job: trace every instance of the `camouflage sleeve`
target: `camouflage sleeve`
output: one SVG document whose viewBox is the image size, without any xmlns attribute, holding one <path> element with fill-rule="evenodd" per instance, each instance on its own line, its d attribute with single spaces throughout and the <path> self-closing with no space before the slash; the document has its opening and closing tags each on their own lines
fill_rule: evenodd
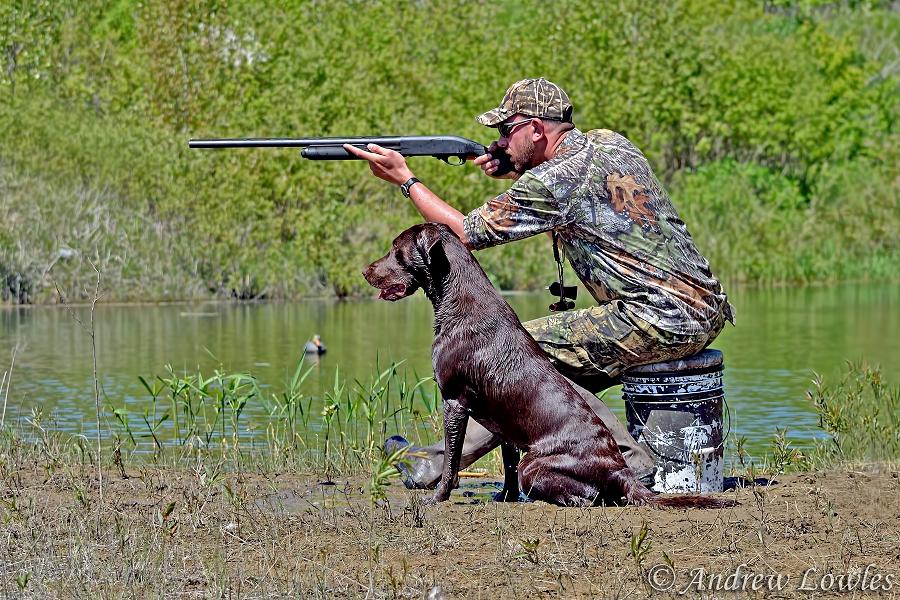
<svg viewBox="0 0 900 600">
<path fill-rule="evenodd" d="M 509 190 L 492 199 L 466 216 L 464 220 L 464 230 L 470 246 L 475 249 L 497 245 L 545 232 L 565 224 L 567 218 L 561 202 L 556 198 L 542 181 L 527 171 Z"/>
</svg>

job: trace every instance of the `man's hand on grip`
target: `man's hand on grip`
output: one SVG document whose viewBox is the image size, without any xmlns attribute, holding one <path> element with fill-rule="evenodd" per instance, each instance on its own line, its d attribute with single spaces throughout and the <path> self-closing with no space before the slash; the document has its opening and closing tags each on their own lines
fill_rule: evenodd
<svg viewBox="0 0 900 600">
<path fill-rule="evenodd" d="M 515 180 L 519 178 L 520 174 L 512 170 L 504 174 L 498 175 L 496 173 L 501 164 L 501 156 L 508 161 L 508 157 L 505 155 L 505 151 L 495 142 L 491 143 L 487 153 L 478 157 L 473 160 L 473 164 L 479 166 L 485 174 L 497 179 L 510 179 Z"/>
</svg>

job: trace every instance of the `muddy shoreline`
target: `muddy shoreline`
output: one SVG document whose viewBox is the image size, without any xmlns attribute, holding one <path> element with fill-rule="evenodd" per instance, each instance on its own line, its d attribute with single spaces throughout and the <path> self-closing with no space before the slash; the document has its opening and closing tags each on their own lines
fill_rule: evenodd
<svg viewBox="0 0 900 600">
<path fill-rule="evenodd" d="M 409 492 L 395 481 L 387 488 L 387 501 L 372 502 L 368 477 L 335 478 L 327 485 L 315 474 L 267 473 L 223 473 L 210 463 L 199 463 L 192 471 L 138 465 L 105 473 L 102 505 L 95 472 L 88 466 L 48 469 L 33 465 L 8 471 L 0 497 L 0 597 L 329 597 L 478 598 L 513 593 L 518 597 L 720 597 L 724 595 L 754 597 L 896 597 L 900 592 L 900 472 L 884 466 L 784 475 L 766 485 L 753 485 L 722 493 L 741 505 L 723 510 L 661 510 L 639 507 L 561 508 L 539 503 L 500 504 L 489 501 L 495 479 L 467 479 L 447 503 L 434 507 L 421 504 L 425 492 Z"/>
</svg>

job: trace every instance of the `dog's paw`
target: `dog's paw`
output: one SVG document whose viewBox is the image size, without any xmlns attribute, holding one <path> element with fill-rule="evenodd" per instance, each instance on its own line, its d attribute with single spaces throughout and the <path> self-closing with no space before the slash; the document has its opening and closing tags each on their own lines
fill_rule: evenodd
<svg viewBox="0 0 900 600">
<path fill-rule="evenodd" d="M 503 488 L 501 491 L 497 492 L 493 495 L 493 500 L 497 502 L 520 502 L 520 494 L 518 489 L 514 490 Z"/>
<path fill-rule="evenodd" d="M 441 491 L 437 491 L 431 496 L 426 497 L 421 501 L 425 505 L 435 505 L 441 502 L 443 502 L 449 499 L 450 495 L 449 490 L 445 493 Z"/>
</svg>

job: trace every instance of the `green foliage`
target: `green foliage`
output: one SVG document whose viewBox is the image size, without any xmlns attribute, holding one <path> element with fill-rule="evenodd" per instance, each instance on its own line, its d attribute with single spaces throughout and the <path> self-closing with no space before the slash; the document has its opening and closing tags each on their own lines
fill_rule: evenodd
<svg viewBox="0 0 900 600">
<path fill-rule="evenodd" d="M 373 506 L 378 502 L 387 500 L 386 489 L 392 479 L 399 477 L 397 465 L 403 462 L 409 462 L 405 457 L 409 447 L 405 447 L 394 450 L 390 453 L 382 452 L 372 463 L 369 487 L 370 502 Z"/>
<path fill-rule="evenodd" d="M 827 464 L 835 462 L 897 462 L 900 457 L 900 386 L 890 384 L 884 380 L 879 368 L 861 364 L 848 363 L 848 371 L 838 384 L 827 385 L 817 374 L 813 382 L 813 389 L 806 393 L 819 416 L 819 425 L 829 436 L 828 441 L 819 445 L 813 458 L 816 462 Z"/>
<path fill-rule="evenodd" d="M 764 467 L 764 472 L 773 477 L 781 474 L 790 469 L 808 470 L 811 465 L 807 457 L 798 449 L 793 447 L 787 437 L 787 429 L 783 428 L 776 428 L 776 432 L 771 447 L 771 455 L 767 455 Z"/>
<path fill-rule="evenodd" d="M 364 292 L 360 268 L 385 252 L 392 237 L 420 217 L 390 186 L 374 179 L 363 165 L 308 163 L 290 151 L 188 151 L 187 137 L 457 133 L 487 143 L 492 136 L 472 116 L 496 104 L 508 83 L 525 76 L 546 75 L 570 91 L 581 128 L 605 127 L 621 131 L 642 148 L 671 187 L 674 199 L 717 271 L 725 279 L 772 282 L 896 276 L 897 244 L 888 234 L 897 229 L 898 16 L 885 1 L 768 0 L 758 3 L 704 0 L 598 3 L 570 0 L 555 2 L 291 2 L 277 6 L 259 2 L 95 0 L 49 2 L 30 0 L 0 6 L 0 45 L 7 60 L 0 77 L 0 124 L 6 134 L 0 153 L 0 206 L 18 216 L 0 225 L 0 277 L 30 285 L 4 289 L 5 302 L 43 301 L 54 295 L 42 272 L 62 245 L 99 261 L 111 256 L 104 279 L 112 284 L 107 298 L 282 297 L 324 293 L 342 295 Z M 554 271 L 547 240 L 531 240 L 478 255 L 494 282 L 505 289 L 543 286 Z M 453 169 L 430 159 L 413 159 L 410 166 L 442 197 L 466 212 L 505 187 L 471 168 Z M 100 216 L 105 224 L 92 236 L 75 236 L 71 225 Z M 80 213 L 66 206 L 81 196 L 97 199 Z"/>
<path fill-rule="evenodd" d="M 634 561 L 638 575 L 641 580 L 645 580 L 644 565 L 648 555 L 652 548 L 652 542 L 647 538 L 650 530 L 648 522 L 642 518 L 640 530 L 636 533 L 632 534 L 630 542 L 630 552 Z"/>
<path fill-rule="evenodd" d="M 381 492 L 395 473 L 397 464 L 408 459 L 405 449 L 389 454 L 384 453 L 382 440 L 399 431 L 411 436 L 417 445 L 430 444 L 440 431 L 432 426 L 439 411 L 440 394 L 432 377 L 410 379 L 397 362 L 382 370 L 378 366 L 368 382 L 348 381 L 336 371 L 333 386 L 321 396 L 311 395 L 304 391 L 304 382 L 316 365 L 306 363 L 301 359 L 289 380 L 277 391 L 251 374 L 218 369 L 208 376 L 201 373 L 177 373 L 168 365 L 165 374 L 140 379 L 148 397 L 108 407 L 107 426 L 127 451 L 184 457 L 217 456 L 222 459 L 241 461 L 244 457 L 265 462 L 273 467 L 310 467 L 323 471 L 327 478 L 335 474 L 370 470 L 373 503 L 382 498 Z M 253 436 L 251 429 L 264 432 L 264 436 Z"/>
<path fill-rule="evenodd" d="M 726 274 L 732 280 L 749 282 L 816 281 L 844 279 L 889 278 L 897 276 L 898 241 L 895 233 L 900 227 L 900 213 L 897 209 L 894 167 L 867 159 L 857 159 L 819 176 L 811 192 L 805 196 L 797 180 L 762 166 L 726 160 L 702 166 L 693 172 L 677 174 L 672 185 L 672 196 L 701 249 L 710 257 L 714 272 Z"/>
</svg>

